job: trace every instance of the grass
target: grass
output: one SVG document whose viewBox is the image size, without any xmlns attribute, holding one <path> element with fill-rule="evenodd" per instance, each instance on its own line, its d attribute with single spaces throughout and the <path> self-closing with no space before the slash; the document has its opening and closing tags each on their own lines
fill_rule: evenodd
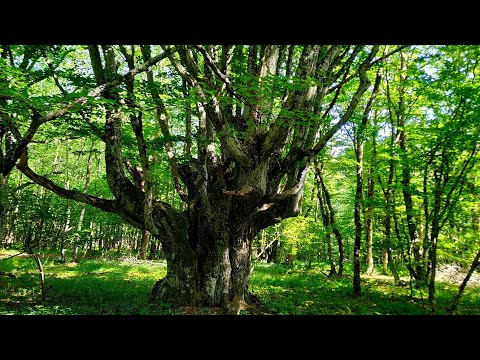
<svg viewBox="0 0 480 360">
<path fill-rule="evenodd" d="M 43 259 L 45 268 L 46 298 L 45 302 L 40 302 L 39 276 L 33 260 L 27 257 L 4 258 L 16 253 L 2 250 L 0 254 L 0 271 L 13 273 L 16 277 L 0 276 L 0 315 L 13 314 L 26 315 L 30 314 L 51 315 L 156 315 L 179 314 L 209 314 L 209 309 L 171 309 L 169 305 L 153 305 L 148 303 L 148 295 L 155 282 L 166 274 L 166 263 L 162 261 L 139 262 L 128 259 L 105 259 L 95 258 L 83 259 L 79 264 L 73 263 L 56 264 L 52 259 Z M 330 279 L 324 274 L 329 270 L 325 264 L 314 264 L 310 268 L 299 262 L 291 267 L 279 264 L 258 263 L 252 275 L 250 289 L 271 309 L 280 315 L 428 315 L 427 294 L 416 291 L 412 300 L 409 287 L 394 286 L 391 277 L 378 275 L 362 276 L 362 296 L 354 297 L 352 290 L 352 280 L 349 275 L 339 278 Z M 480 290 L 467 287 L 458 309 L 458 314 L 480 314 Z M 445 310 L 451 303 L 458 289 L 456 285 L 437 282 L 437 298 L 438 314 L 446 314 Z M 348 266 L 345 273 L 350 274 Z"/>
<path fill-rule="evenodd" d="M 136 315 L 166 313 L 165 309 L 151 306 L 148 302 L 148 295 L 155 282 L 166 274 L 166 264 L 162 261 L 151 262 L 140 264 L 118 260 L 94 259 L 84 259 L 80 264 L 72 263 L 56 264 L 52 261 L 45 261 L 44 266 L 46 290 L 46 301 L 40 304 L 39 276 L 32 259 L 25 257 L 17 257 L 4 260 L 0 260 L 0 271 L 11 272 L 17 277 L 13 278 L 4 276 L 0 277 L 0 314 L 77 314 L 100 315 Z"/>
</svg>

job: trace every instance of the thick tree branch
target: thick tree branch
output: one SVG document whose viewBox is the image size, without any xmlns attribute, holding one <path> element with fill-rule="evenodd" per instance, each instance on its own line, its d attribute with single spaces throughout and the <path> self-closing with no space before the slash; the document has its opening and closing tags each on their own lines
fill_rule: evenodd
<svg viewBox="0 0 480 360">
<path fill-rule="evenodd" d="M 36 183 L 62 197 L 84 203 L 101 209 L 108 212 L 118 213 L 119 209 L 117 203 L 112 200 L 108 200 L 89 195 L 75 190 L 68 190 L 57 185 L 45 177 L 37 174 L 28 166 L 27 156 L 26 151 L 21 153 L 17 167 L 23 174 Z"/>
<path fill-rule="evenodd" d="M 275 151 L 280 151 L 282 150 L 291 132 L 294 118 L 290 113 L 294 108 L 297 111 L 302 112 L 306 110 L 314 96 L 316 91 L 316 86 L 310 86 L 308 92 L 303 89 L 296 90 L 290 95 L 285 103 L 283 108 L 279 115 L 270 128 L 262 145 L 261 152 L 263 158 L 270 156 Z M 314 76 L 316 69 L 318 55 L 320 48 L 319 46 L 305 46 L 299 64 L 296 75 L 301 82 Z"/>
<path fill-rule="evenodd" d="M 231 83 L 229 77 L 220 70 L 215 64 L 213 60 L 205 48 L 201 45 L 194 45 L 194 46 L 203 56 L 208 67 L 214 72 L 217 77 L 221 79 L 224 84 L 224 86 L 230 87 Z"/>
<path fill-rule="evenodd" d="M 276 195 L 269 199 L 269 201 L 275 202 L 276 201 L 282 200 L 295 196 L 303 189 L 306 175 L 308 171 L 309 167 L 307 166 L 302 169 L 302 171 L 298 179 L 294 179 L 296 180 L 292 187 L 289 188 Z"/>
<path fill-rule="evenodd" d="M 129 173 L 130 173 L 136 184 L 139 189 L 143 189 L 144 187 L 144 180 L 143 173 L 142 169 L 137 166 L 133 167 L 129 159 L 124 157 L 123 160 L 125 166 Z"/>
<path fill-rule="evenodd" d="M 230 64 L 233 57 L 234 52 L 235 48 L 235 45 L 223 45 L 222 48 L 221 68 L 220 71 L 228 77 L 229 76 L 230 68 Z"/>
<path fill-rule="evenodd" d="M 41 122 L 44 123 L 58 118 L 69 112 L 76 106 L 86 103 L 89 99 L 98 97 L 106 91 L 120 84 L 128 81 L 132 79 L 137 75 L 148 70 L 153 65 L 164 59 L 175 52 L 175 48 L 167 48 L 164 52 L 154 57 L 140 65 L 134 69 L 129 71 L 123 75 L 116 78 L 111 81 L 101 84 L 90 91 L 87 96 L 82 96 L 65 106 L 59 109 L 46 114 L 46 115 L 41 116 Z"/>
<path fill-rule="evenodd" d="M 241 144 L 237 138 L 230 134 L 224 129 L 224 125 L 220 119 L 221 116 L 219 106 L 211 105 L 208 106 L 207 97 L 202 88 L 195 77 L 176 59 L 169 54 L 169 58 L 172 64 L 181 77 L 185 79 L 189 83 L 190 83 L 196 93 L 204 102 L 197 102 L 197 107 L 200 113 L 200 118 L 202 118 L 202 112 L 204 112 L 205 120 L 206 122 L 207 109 L 209 117 L 213 120 L 217 132 L 220 132 L 220 136 L 223 140 L 227 149 L 234 159 L 244 166 L 251 166 L 251 159 L 241 148 Z"/>
<path fill-rule="evenodd" d="M 147 79 L 151 97 L 155 104 L 157 120 L 159 124 L 161 132 L 166 140 L 164 144 L 168 157 L 175 188 L 180 197 L 184 201 L 186 201 L 186 193 L 179 181 L 179 169 L 175 154 L 175 149 L 170 140 L 171 136 L 169 124 L 169 117 L 168 112 L 154 84 L 154 76 L 152 71 L 147 71 Z M 143 45 L 141 49 L 144 61 L 148 61 L 151 57 L 150 45 Z"/>
<path fill-rule="evenodd" d="M 360 81 L 357 89 L 351 100 L 349 105 L 346 111 L 342 116 L 339 121 L 335 124 L 323 135 L 319 141 L 312 150 L 308 152 L 311 155 L 315 155 L 319 153 L 338 130 L 350 119 L 360 100 L 365 91 L 367 90 L 370 84 L 367 77 L 366 73 L 370 66 L 371 61 L 379 50 L 380 45 L 375 45 L 372 49 L 369 54 L 360 66 L 358 74 Z"/>
<path fill-rule="evenodd" d="M 358 73 L 360 80 L 358 87 L 351 100 L 345 112 L 337 123 L 332 126 L 327 132 L 325 132 L 316 145 L 308 149 L 303 148 L 299 149 L 292 149 L 287 156 L 281 160 L 281 165 L 276 176 L 278 178 L 282 176 L 298 162 L 303 160 L 308 157 L 312 158 L 321 151 L 328 142 L 341 127 L 350 119 L 363 95 L 370 85 L 366 72 L 369 68 L 371 60 L 379 50 L 379 46 L 375 45 L 372 49 L 368 56 L 365 58 L 360 67 Z"/>
<path fill-rule="evenodd" d="M 337 78 L 342 74 L 340 73 L 344 73 L 344 78 L 343 77 L 342 81 L 331 88 L 327 91 L 327 94 L 331 93 L 331 92 L 339 90 L 340 88 L 351 80 L 356 76 L 356 73 L 352 74 L 351 75 L 347 77 L 346 75 L 348 74 L 348 70 L 351 64 L 351 60 L 353 60 L 352 56 L 345 64 L 349 66 L 344 67 L 347 70 L 343 71 L 343 68 L 339 72 L 337 76 L 335 76 L 335 79 L 339 79 Z M 401 46 L 396 49 L 371 62 L 368 66 L 369 68 L 378 63 L 384 60 L 392 55 L 397 52 L 408 46 Z M 354 51 L 355 55 L 358 51 L 358 46 Z"/>
<path fill-rule="evenodd" d="M 12 170 L 19 156 L 26 148 L 42 124 L 56 119 L 66 114 L 74 108 L 87 102 L 89 99 L 97 97 L 109 90 L 122 83 L 130 80 L 140 73 L 147 71 L 150 67 L 168 56 L 174 52 L 175 48 L 167 48 L 163 53 L 156 56 L 145 62 L 141 65 L 119 77 L 109 82 L 100 85 L 90 91 L 87 96 L 82 96 L 59 109 L 50 112 L 45 115 L 41 115 L 40 111 L 29 104 L 29 106 L 33 113 L 31 122 L 25 136 L 11 149 L 12 154 L 8 157 L 11 161 L 3 165 L 2 174 L 6 175 Z M 105 140 L 104 136 L 99 133 L 99 131 L 91 122 L 86 121 L 100 139 Z M 18 131 L 11 121 L 10 122 L 14 129 Z M 98 80 L 103 81 L 101 77 Z M 71 96 L 71 93 L 66 96 Z"/>
<path fill-rule="evenodd" d="M 150 173 L 147 150 L 143 134 L 142 113 L 140 112 L 137 118 L 133 114 L 130 118 L 137 141 L 138 149 L 143 170 L 144 186 L 145 199 L 144 202 L 144 222 L 145 228 L 155 236 L 159 236 L 159 230 L 153 221 L 152 217 L 153 201 L 153 184 Z"/>
<path fill-rule="evenodd" d="M 396 53 L 412 45 L 401 45 L 403 46 L 399 46 L 395 49 L 372 62 L 371 65 L 372 66 L 382 61 Z"/>
</svg>

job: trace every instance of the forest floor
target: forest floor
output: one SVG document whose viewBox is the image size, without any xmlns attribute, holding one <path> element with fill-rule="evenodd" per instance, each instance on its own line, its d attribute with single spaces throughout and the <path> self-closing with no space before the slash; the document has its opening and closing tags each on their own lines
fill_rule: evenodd
<svg viewBox="0 0 480 360">
<path fill-rule="evenodd" d="M 168 304 L 152 304 L 148 302 L 148 295 L 155 282 L 166 274 L 166 264 L 164 260 L 141 261 L 132 257 L 108 258 L 86 258 L 77 263 L 70 262 L 58 263 L 58 255 L 42 256 L 45 271 L 46 299 L 41 301 L 38 271 L 32 258 L 25 254 L 13 257 L 16 252 L 0 250 L 0 315 L 14 314 L 23 315 L 167 315 L 207 315 L 220 314 L 219 309 L 185 307 L 174 309 Z M 282 264 L 269 264 L 258 262 L 252 274 L 250 289 L 274 314 L 287 315 L 429 315 L 427 289 L 410 288 L 408 277 L 402 277 L 407 286 L 394 286 L 392 277 L 379 274 L 368 276 L 362 274 L 362 296 L 356 298 L 352 292 L 351 269 L 347 266 L 342 278 L 328 278 L 328 264 L 307 264 L 299 262 L 290 267 Z M 438 269 L 436 288 L 438 314 L 447 314 L 446 310 L 451 304 L 465 275 L 465 271 L 454 265 L 441 265 Z M 480 275 L 477 271 L 472 275 L 458 308 L 457 314 L 480 314 Z"/>
</svg>

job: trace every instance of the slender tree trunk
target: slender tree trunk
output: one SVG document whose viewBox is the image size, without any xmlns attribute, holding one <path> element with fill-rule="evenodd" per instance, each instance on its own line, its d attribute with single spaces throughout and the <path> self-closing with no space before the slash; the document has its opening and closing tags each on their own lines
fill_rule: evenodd
<svg viewBox="0 0 480 360">
<path fill-rule="evenodd" d="M 141 241 L 140 244 L 139 249 L 138 258 L 142 260 L 146 260 L 147 256 L 147 250 L 150 244 L 150 234 L 147 229 L 142 229 Z"/>
<path fill-rule="evenodd" d="M 406 108 L 405 95 L 406 92 L 405 81 L 407 74 L 407 65 L 405 53 L 400 53 L 400 71 L 399 75 L 400 79 L 397 90 L 398 94 L 398 101 L 397 106 L 393 106 L 393 100 L 391 97 L 389 84 L 387 75 L 387 82 L 386 93 L 388 101 L 388 110 L 392 127 L 391 142 L 391 155 L 389 177 L 388 185 L 386 191 L 391 191 L 391 186 L 393 179 L 393 171 L 396 166 L 395 155 L 393 151 L 395 145 L 399 145 L 404 162 L 401 174 L 401 181 L 403 198 L 405 209 L 408 231 L 407 238 L 409 255 L 406 264 L 411 276 L 419 282 L 425 282 L 424 269 L 422 262 L 421 241 L 418 234 L 417 225 L 415 221 L 415 214 L 412 197 L 413 187 L 411 183 L 411 166 L 408 158 L 407 133 L 405 129 Z M 413 253 L 414 261 L 412 266 L 410 254 Z M 394 219 L 397 230 L 398 221 L 394 215 Z M 394 122 L 394 113 L 398 122 Z M 401 241 L 400 236 L 397 240 Z"/>
<path fill-rule="evenodd" d="M 45 276 L 43 266 L 41 261 L 38 255 L 32 252 L 30 252 L 30 254 L 34 260 L 36 265 L 39 272 L 40 279 L 41 293 L 41 302 L 45 301 L 46 297 L 45 286 Z"/>
<path fill-rule="evenodd" d="M 435 292 L 436 263 L 437 251 L 437 243 L 441 225 L 440 224 L 440 216 L 442 197 L 442 188 L 443 162 L 441 171 L 435 170 L 434 175 L 435 182 L 434 197 L 431 232 L 429 252 L 429 281 L 428 285 L 429 297 L 429 301 L 432 314 L 434 314 L 436 309 Z M 445 157 L 441 158 L 445 160 Z"/>
<path fill-rule="evenodd" d="M 330 232 L 329 231 L 326 235 L 327 249 L 328 260 L 330 264 L 330 268 L 329 277 L 336 276 L 337 274 L 335 263 L 333 256 L 332 241 Z"/>
<path fill-rule="evenodd" d="M 367 265 L 366 274 L 369 275 L 373 274 L 374 270 L 373 245 L 373 204 L 375 187 L 375 183 L 373 175 L 373 163 L 374 159 L 372 159 L 372 164 L 370 165 L 369 174 L 367 182 L 367 198 L 368 202 L 365 213 L 366 217 L 365 223 L 366 239 L 366 247 Z"/>
<path fill-rule="evenodd" d="M 337 241 L 339 255 L 338 266 L 338 271 L 335 272 L 337 276 L 343 276 L 344 260 L 344 252 L 343 239 L 341 234 L 336 224 L 335 219 L 335 213 L 331 201 L 331 197 L 324 181 L 321 169 L 314 160 L 314 168 L 316 173 L 318 206 L 319 206 L 322 213 L 322 220 L 327 231 L 333 232 Z M 322 211 L 326 212 L 326 219 L 324 220 Z"/>
<path fill-rule="evenodd" d="M 89 152 L 89 156 L 87 162 L 87 166 L 85 182 L 83 193 L 87 193 L 91 180 L 91 170 L 93 155 L 94 146 L 94 142 L 92 141 L 91 147 Z M 80 234 L 82 230 L 83 222 L 86 210 L 86 203 L 81 203 L 81 209 L 76 231 Z M 79 239 L 75 239 L 73 246 L 73 252 L 72 257 L 74 262 L 78 262 Z"/>
<path fill-rule="evenodd" d="M 71 228 L 70 226 L 71 206 L 71 201 L 67 199 L 66 219 L 65 224 L 64 231 L 61 237 L 60 247 L 60 251 L 61 261 L 66 261 L 65 254 L 65 243 L 69 232 Z M 67 188 L 68 190 L 69 186 L 68 180 L 66 184 L 66 190 Z"/>
<path fill-rule="evenodd" d="M 382 256 L 382 273 L 383 275 L 387 275 L 388 273 L 388 267 L 389 263 L 388 259 L 388 249 L 386 248 L 386 244 L 384 241 L 383 245 Z"/>
<path fill-rule="evenodd" d="M 8 179 L 8 176 L 3 176 L 0 172 L 0 244 L 7 248 L 12 240 L 12 227 L 15 217 L 15 211 L 13 214 L 9 214 L 9 212 L 5 206 L 6 202 L 4 199 L 6 198 L 6 187 Z"/>
<path fill-rule="evenodd" d="M 343 239 L 341 234 L 335 224 L 332 230 L 337 240 L 339 255 L 338 270 L 337 274 L 338 276 L 342 276 L 343 275 L 344 263 L 345 262 L 344 257 L 344 252 L 345 254 L 343 243 Z"/>
<path fill-rule="evenodd" d="M 435 314 L 436 308 L 435 289 L 436 267 L 437 247 L 438 233 L 433 235 L 432 235 L 430 251 L 430 257 L 429 261 L 430 267 L 430 273 L 428 286 L 429 296 L 429 301 L 432 314 Z"/>
<path fill-rule="evenodd" d="M 19 216 L 19 211 L 20 209 L 18 200 L 16 199 L 14 207 L 11 211 L 5 213 L 4 220 L 5 224 L 4 225 L 5 232 L 3 237 L 1 238 L 6 247 L 13 245 L 16 240 L 17 227 Z M 15 198 L 17 199 L 20 194 L 20 188 L 15 193 Z M 8 177 L 5 177 L 5 182 L 8 182 Z"/>
<path fill-rule="evenodd" d="M 381 79 L 380 72 L 377 71 L 375 82 L 371 95 L 364 109 L 364 110 L 361 122 L 354 130 L 354 144 L 356 160 L 356 188 L 354 212 L 355 234 L 353 264 L 354 275 L 353 278 L 353 283 L 354 293 L 357 295 L 361 295 L 361 286 L 360 282 L 361 266 L 360 254 L 362 230 L 362 221 L 361 217 L 363 205 L 363 171 L 364 149 L 364 134 L 369 122 L 371 107 L 378 91 Z"/>
<path fill-rule="evenodd" d="M 389 266 L 394 279 L 395 284 L 399 284 L 400 280 L 396 266 L 396 262 L 393 256 L 391 246 L 391 216 L 388 209 L 388 212 L 384 219 L 385 231 L 384 243 L 383 264 L 383 270 L 385 275 L 387 272 L 387 266 Z"/>
<path fill-rule="evenodd" d="M 355 236 L 354 244 L 353 265 L 353 287 L 355 295 L 361 295 L 361 289 L 360 278 L 361 270 L 360 263 L 361 265 L 360 255 L 362 228 L 361 213 L 363 197 L 363 152 L 364 146 L 362 140 L 357 138 L 355 146 L 356 150 L 355 152 L 356 156 L 356 188 L 354 210 Z"/>
<path fill-rule="evenodd" d="M 465 289 L 470 278 L 474 271 L 480 264 L 480 249 L 479 249 L 470 267 L 468 272 L 459 288 L 458 292 L 452 304 L 449 308 L 448 311 L 451 315 L 455 314 L 456 310 L 458 306 L 462 295 Z"/>
<path fill-rule="evenodd" d="M 332 230 L 331 229 L 330 218 L 328 212 L 328 208 L 326 204 L 325 197 L 321 184 L 321 169 L 315 164 L 316 177 L 317 187 L 317 198 L 318 198 L 322 221 L 325 231 L 325 239 L 327 247 L 327 258 L 330 265 L 330 271 L 328 276 L 331 277 L 337 275 L 337 273 L 334 259 L 333 258 L 333 254 L 331 234 Z"/>
<path fill-rule="evenodd" d="M 66 216 L 64 231 L 61 237 L 61 247 L 60 249 L 61 261 L 66 261 L 65 256 L 65 243 L 68 237 L 68 234 L 71 229 L 70 223 L 71 219 L 71 200 L 67 198 L 67 207 L 65 212 Z M 69 141 L 67 141 L 66 156 L 66 177 L 65 190 L 69 190 L 70 181 L 69 170 L 68 168 L 69 164 Z"/>
<path fill-rule="evenodd" d="M 382 184 L 380 176 L 378 178 L 385 200 L 385 210 L 384 221 L 385 235 L 383 239 L 383 273 L 387 274 L 388 266 L 392 273 L 395 283 L 398 284 L 400 280 L 397 270 L 396 263 L 392 250 L 392 216 L 393 218 L 398 242 L 401 241 L 400 234 L 399 235 L 397 220 L 395 214 L 395 206 L 394 204 L 395 192 L 393 188 L 393 184 L 396 167 L 396 162 L 394 154 L 394 147 L 397 143 L 396 138 L 396 132 L 393 120 L 391 120 L 392 132 L 390 136 L 391 143 L 390 144 L 390 156 L 387 183 L 385 187 Z"/>
<path fill-rule="evenodd" d="M 155 240 L 156 239 L 151 239 L 150 244 L 150 246 L 148 258 L 149 260 L 153 260 L 155 259 L 155 255 L 157 251 L 157 242 L 153 240 Z"/>
<path fill-rule="evenodd" d="M 413 254 L 414 258 L 414 264 L 415 272 L 417 281 L 424 282 L 425 278 L 425 270 L 422 263 L 422 257 L 420 239 L 418 234 L 417 227 L 415 221 L 414 213 L 413 202 L 411 194 L 411 181 L 410 166 L 405 163 L 404 169 L 402 171 L 402 188 L 405 206 L 409 238 L 410 238 L 411 250 Z"/>
<path fill-rule="evenodd" d="M 275 261 L 277 261 L 280 248 L 280 241 L 276 238 L 269 249 L 267 249 L 267 263 L 277 262 Z M 275 237 L 277 237 L 277 233 L 275 231 Z"/>
<path fill-rule="evenodd" d="M 386 213 L 383 219 L 384 227 L 384 235 L 382 243 L 383 248 L 382 255 L 382 272 L 383 276 L 388 274 L 389 256 L 389 251 L 391 240 L 391 217 L 387 209 L 387 215 Z"/>
<path fill-rule="evenodd" d="M 419 236 L 415 219 L 415 213 L 413 204 L 412 193 L 413 186 L 411 183 L 411 167 L 408 159 L 407 158 L 403 165 L 401 182 L 407 222 L 409 239 L 410 237 L 411 250 L 413 254 L 415 263 L 414 263 L 416 278 L 419 282 L 425 282 L 425 270 L 423 264 L 423 259 L 421 249 L 421 240 Z M 405 118 L 404 120 L 405 113 L 404 109 L 405 105 L 403 101 L 403 91 L 400 100 L 400 106 L 398 122 L 398 127 L 401 129 L 399 133 L 400 144 L 400 148 L 404 154 L 408 154 L 407 141 L 407 135 L 405 129 Z M 402 70 L 406 69 L 403 63 L 403 56 L 402 59 Z"/>
<path fill-rule="evenodd" d="M 0 174 L 0 244 L 2 244 L 3 246 L 6 237 L 7 229 L 7 210 L 4 205 L 5 203 L 5 194 L 4 194 L 6 186 L 7 181 L 7 177 Z"/>
</svg>

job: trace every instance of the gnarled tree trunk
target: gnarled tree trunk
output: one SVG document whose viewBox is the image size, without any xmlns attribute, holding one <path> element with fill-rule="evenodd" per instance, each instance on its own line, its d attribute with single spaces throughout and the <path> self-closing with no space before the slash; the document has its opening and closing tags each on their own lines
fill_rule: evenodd
<svg viewBox="0 0 480 360">
<path fill-rule="evenodd" d="M 244 191 L 226 190 L 224 180 L 219 176 L 211 176 L 212 182 L 207 185 L 211 190 L 206 197 L 202 197 L 195 189 L 199 184 L 194 181 L 202 177 L 191 176 L 192 182 L 186 182 L 189 186 L 188 210 L 168 217 L 168 224 L 163 220 L 161 207 L 154 206 L 153 220 L 159 230 L 158 238 L 162 243 L 167 261 L 167 276 L 156 283 L 151 298 L 178 305 L 209 306 L 225 307 L 228 313 L 237 313 L 242 309 L 248 308 L 247 301 L 251 296 L 248 291 L 252 242 L 255 235 L 269 223 L 260 223 L 258 216 L 261 196 L 252 188 L 258 173 L 254 172 L 240 177 L 246 181 L 251 181 L 239 186 Z M 271 216 L 267 221 L 276 222 L 275 218 Z M 214 173 L 214 169 L 210 169 L 210 174 Z"/>
</svg>

